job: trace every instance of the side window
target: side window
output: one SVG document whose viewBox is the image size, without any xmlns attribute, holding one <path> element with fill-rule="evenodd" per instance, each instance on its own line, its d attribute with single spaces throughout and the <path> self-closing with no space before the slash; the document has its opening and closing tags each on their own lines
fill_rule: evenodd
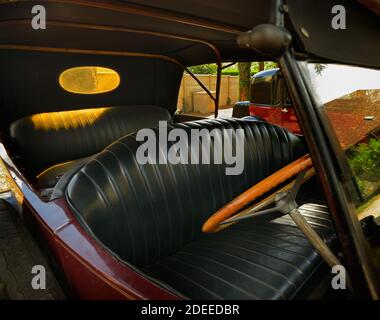
<svg viewBox="0 0 380 320">
<path fill-rule="evenodd" d="M 262 84 L 258 83 L 257 89 L 252 89 L 253 76 L 261 70 L 265 70 L 274 69 L 277 65 L 273 62 L 260 62 L 226 63 L 223 64 L 219 109 L 219 117 L 231 117 L 233 109 L 237 102 L 244 101 L 248 101 L 255 97 L 256 101 L 261 101 L 261 103 L 268 103 L 270 99 L 274 98 L 274 88 L 268 88 L 268 83 L 264 79 Z M 202 117 L 214 117 L 215 104 L 213 100 L 201 86 L 196 82 L 191 75 L 185 72 L 181 84 L 177 106 L 177 113 Z M 217 64 L 198 65 L 188 68 L 211 92 L 215 96 L 216 92 L 217 72 Z"/>
<path fill-rule="evenodd" d="M 350 66 L 329 64 L 323 65 L 323 69 L 314 64 L 308 65 L 312 83 L 323 104 L 323 108 L 336 134 L 340 144 L 346 155 L 354 176 L 359 194 L 357 206 L 357 211 L 359 219 L 372 215 L 376 218 L 380 218 L 380 71 L 376 70 Z"/>
<path fill-rule="evenodd" d="M 191 75 L 185 72 L 182 79 L 177 105 L 177 113 L 202 117 L 213 117 L 215 109 L 215 104 L 213 99 L 208 94 L 196 81 Z M 232 106 L 238 101 L 239 89 L 239 81 L 238 72 L 233 70 L 228 70 L 222 73 L 219 109 L 220 116 L 232 116 Z M 216 93 L 217 73 L 217 66 L 214 64 L 195 66 L 190 68 L 191 71 L 213 95 L 215 97 Z"/>
</svg>

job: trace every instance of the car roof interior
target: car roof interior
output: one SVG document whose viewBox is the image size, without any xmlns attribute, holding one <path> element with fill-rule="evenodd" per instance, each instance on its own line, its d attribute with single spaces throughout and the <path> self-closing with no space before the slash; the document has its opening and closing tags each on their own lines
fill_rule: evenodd
<svg viewBox="0 0 380 320">
<path fill-rule="evenodd" d="M 215 54 L 209 45 L 198 41 L 209 42 L 220 50 L 223 61 L 254 60 L 260 57 L 260 54 L 236 46 L 236 35 L 264 23 L 273 23 L 275 18 L 271 13 L 277 1 L 213 0 L 208 1 L 190 0 L 185 2 L 173 0 L 97 1 L 58 0 L 37 2 L 44 5 L 48 14 L 47 29 L 42 32 L 35 32 L 30 26 L 30 3 L 22 1 L 1 2 L 0 23 L 1 30 L 0 45 L 50 46 L 58 47 L 63 44 L 67 48 L 113 51 L 131 51 L 165 55 L 177 59 L 185 66 L 214 62 Z M 336 3 L 332 0 L 314 3 L 306 1 L 286 0 L 288 16 L 284 23 L 297 41 L 296 45 L 297 51 L 327 59 L 376 67 L 380 63 L 357 47 L 351 45 L 360 39 L 373 49 L 379 49 L 380 45 L 373 30 L 378 30 L 380 23 L 376 15 L 356 1 L 348 0 L 342 1 L 342 5 L 355 14 L 355 19 L 349 22 L 351 26 L 337 38 L 329 23 L 320 24 L 320 19 L 331 21 L 331 7 Z M 159 33 L 172 34 L 173 38 L 159 36 Z M 309 33 L 308 38 L 302 35 L 301 27 Z"/>
</svg>

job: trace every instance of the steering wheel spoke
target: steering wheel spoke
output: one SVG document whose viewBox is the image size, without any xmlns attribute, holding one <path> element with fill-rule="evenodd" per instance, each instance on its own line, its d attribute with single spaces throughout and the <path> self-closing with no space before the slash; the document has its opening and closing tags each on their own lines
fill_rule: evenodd
<svg viewBox="0 0 380 320">
<path fill-rule="evenodd" d="M 256 218 L 265 215 L 273 213 L 278 212 L 280 217 L 281 216 L 289 213 L 293 210 L 298 208 L 296 201 L 295 201 L 306 174 L 306 170 L 299 173 L 294 183 L 289 184 L 289 190 L 281 190 L 273 194 L 269 197 L 260 203 L 254 206 L 235 215 L 231 218 L 227 219 L 219 224 L 220 226 L 223 225 L 233 223 L 251 218 Z M 274 203 L 276 204 L 271 208 L 260 210 Z"/>
<path fill-rule="evenodd" d="M 216 232 L 230 224 L 242 220 L 267 214 L 273 213 L 277 211 L 283 214 L 286 214 L 296 207 L 295 199 L 300 188 L 303 182 L 314 174 L 314 169 L 312 169 L 312 162 L 309 155 L 306 155 L 286 166 L 260 182 L 246 191 L 212 215 L 204 224 L 202 230 L 207 233 Z M 296 180 L 290 183 L 261 202 L 254 206 L 239 212 L 239 210 L 247 206 L 247 205 L 279 185 L 296 175 L 298 175 Z M 272 208 L 261 210 L 273 203 L 276 205 Z"/>
</svg>

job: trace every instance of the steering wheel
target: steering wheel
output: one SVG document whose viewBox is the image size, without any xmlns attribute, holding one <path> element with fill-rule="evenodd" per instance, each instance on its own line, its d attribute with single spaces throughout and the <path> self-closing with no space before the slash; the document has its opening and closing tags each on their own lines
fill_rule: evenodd
<svg viewBox="0 0 380 320">
<path fill-rule="evenodd" d="M 250 188 L 217 211 L 203 224 L 202 231 L 206 233 L 212 233 L 220 230 L 227 225 L 235 222 L 255 216 L 266 214 L 276 211 L 280 211 L 285 214 L 298 207 L 295 203 L 295 198 L 302 183 L 307 179 L 314 174 L 313 165 L 309 153 L 286 166 L 276 172 Z M 287 180 L 296 175 L 298 175 L 297 179 L 265 199 L 257 205 L 241 212 L 237 212 L 253 201 Z M 275 208 L 259 211 L 258 210 L 274 202 L 277 204 Z"/>
</svg>

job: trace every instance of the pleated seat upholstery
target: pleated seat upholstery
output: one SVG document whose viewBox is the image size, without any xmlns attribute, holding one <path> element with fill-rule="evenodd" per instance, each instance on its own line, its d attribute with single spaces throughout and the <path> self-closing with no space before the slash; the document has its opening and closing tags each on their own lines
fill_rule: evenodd
<svg viewBox="0 0 380 320">
<path fill-rule="evenodd" d="M 315 273 L 319 275 L 318 271 L 324 267 L 324 262 L 289 216 L 285 216 L 272 221 L 261 219 L 243 221 L 215 234 L 202 236 L 199 240 L 190 243 L 177 252 L 143 269 L 147 273 L 163 281 L 191 299 L 281 299 L 304 298 L 308 297 L 305 287 Z M 335 237 L 332 231 L 332 227 L 326 206 L 314 204 L 306 204 L 301 207 L 300 211 L 317 232 L 329 245 L 333 244 Z"/>
<path fill-rule="evenodd" d="M 10 127 L 10 134 L 17 144 L 24 159 L 34 171 L 41 187 L 46 188 L 53 187 L 62 175 L 84 159 L 100 151 L 115 140 L 125 135 L 136 131 L 142 128 L 148 128 L 157 126 L 159 121 L 171 121 L 171 117 L 167 110 L 161 107 L 148 105 L 137 105 L 133 106 L 120 106 L 44 113 L 27 116 L 12 123 Z"/>
<path fill-rule="evenodd" d="M 222 130 L 231 129 L 234 133 L 238 129 L 244 129 L 244 169 L 241 175 L 225 175 L 226 161 L 221 164 L 139 164 L 136 158 L 136 151 L 142 142 L 136 141 L 136 135 L 132 134 L 118 140 L 97 155 L 77 171 L 70 179 L 65 191 L 66 200 L 86 231 L 104 245 L 111 253 L 171 287 L 187 298 L 200 299 L 232 298 L 239 299 L 277 299 L 294 297 L 321 265 L 321 259 L 299 230 L 285 217 L 273 221 L 263 220 L 252 220 L 239 223 L 216 234 L 202 235 L 201 226 L 211 214 L 251 186 L 255 184 L 305 153 L 305 149 L 300 139 L 285 129 L 263 122 L 238 119 L 221 120 L 217 119 L 192 122 L 173 126 L 189 131 L 193 129 L 205 129 L 209 133 L 216 128 Z M 303 207 L 303 212 L 325 239 L 330 243 L 333 236 L 325 207 Z M 215 147 L 216 136 L 211 142 L 211 147 Z M 173 142 L 168 141 L 169 149 Z"/>
</svg>

